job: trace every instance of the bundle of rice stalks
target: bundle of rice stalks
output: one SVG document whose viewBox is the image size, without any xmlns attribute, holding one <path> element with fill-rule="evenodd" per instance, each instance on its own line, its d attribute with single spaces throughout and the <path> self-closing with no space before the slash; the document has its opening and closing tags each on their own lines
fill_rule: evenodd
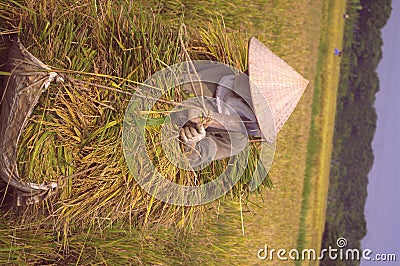
<svg viewBox="0 0 400 266">
<path fill-rule="evenodd" d="M 19 147 L 19 165 L 20 175 L 30 182 L 40 183 L 46 180 L 56 181 L 61 185 L 59 193 L 38 211 L 36 207 L 28 208 L 25 219 L 35 218 L 40 213 L 50 216 L 67 234 L 70 219 L 74 221 L 75 226 L 81 221 L 83 226 L 94 217 L 101 217 L 104 221 L 130 217 L 130 223 L 146 220 L 160 202 L 149 208 L 150 196 L 143 193 L 127 170 L 122 152 L 121 141 L 121 130 L 124 111 L 136 84 L 144 80 L 160 68 L 179 61 L 180 47 L 177 43 L 177 29 L 165 27 L 150 14 L 135 12 L 132 6 L 129 10 L 119 6 L 88 4 L 76 6 L 74 12 L 61 13 L 65 10 L 60 3 L 56 5 L 42 6 L 32 1 L 27 3 L 25 7 L 18 8 L 17 3 L 9 2 L 9 10 L 22 12 L 22 19 L 16 18 L 24 25 L 20 35 L 23 44 L 35 39 L 29 49 L 54 67 L 61 68 L 68 80 L 63 85 L 50 87 L 42 96 L 23 134 Z M 50 14 L 48 10 L 50 6 L 57 9 Z M 17 23 L 10 18 L 9 22 Z"/>
<path fill-rule="evenodd" d="M 77 3 L 69 1 L 28 1 L 22 2 L 10 1 L 0 4 L 2 21 L 1 28 L 2 33 L 19 32 L 21 40 L 31 52 L 67 78 L 62 85 L 53 85 L 43 94 L 22 135 L 18 153 L 20 176 L 31 182 L 55 181 L 59 184 L 58 192 L 41 204 L 27 207 L 22 218 L 23 226 L 37 228 L 36 220 L 46 228 L 52 228 L 59 234 L 66 248 L 68 236 L 75 232 L 85 231 L 95 223 L 101 230 L 117 222 L 140 227 L 155 224 L 187 226 L 202 213 L 203 207 L 181 207 L 163 203 L 142 190 L 128 170 L 124 159 L 122 145 L 122 128 L 124 113 L 132 94 L 152 74 L 166 66 L 190 59 L 212 59 L 233 65 L 243 70 L 246 65 L 246 37 L 242 34 L 227 32 L 221 21 L 194 28 L 184 26 L 180 20 L 166 24 L 161 11 L 157 13 L 145 7 L 127 2 L 109 2 L 85 1 Z M 214 162 L 201 173 L 181 170 L 168 163 L 158 144 L 162 119 L 172 107 L 164 102 L 177 103 L 186 97 L 178 89 L 163 96 L 164 101 L 157 104 L 157 110 L 150 117 L 154 123 L 146 126 L 147 146 L 153 160 L 158 162 L 158 171 L 172 181 L 185 185 L 193 185 L 196 178 L 201 177 L 201 183 L 205 183 L 219 175 L 225 169 L 226 161 Z M 248 191 L 249 174 L 256 165 L 257 156 L 253 156 L 244 176 L 228 196 L 242 196 Z"/>
</svg>

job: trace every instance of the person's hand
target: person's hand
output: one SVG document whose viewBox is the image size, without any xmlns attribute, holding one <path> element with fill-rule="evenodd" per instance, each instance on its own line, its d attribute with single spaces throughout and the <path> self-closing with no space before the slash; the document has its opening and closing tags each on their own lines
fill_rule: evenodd
<svg viewBox="0 0 400 266">
<path fill-rule="evenodd" d="M 183 143 L 192 147 L 193 147 L 199 142 L 206 137 L 206 132 L 203 124 L 201 123 L 196 123 L 195 127 L 187 125 L 180 129 L 180 138 Z"/>
</svg>

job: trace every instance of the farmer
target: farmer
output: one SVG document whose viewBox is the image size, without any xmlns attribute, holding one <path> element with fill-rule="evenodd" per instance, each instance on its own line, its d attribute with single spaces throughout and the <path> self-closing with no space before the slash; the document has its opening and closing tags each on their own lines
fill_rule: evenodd
<svg viewBox="0 0 400 266">
<path fill-rule="evenodd" d="M 341 52 L 338 48 L 334 48 L 334 55 L 335 55 L 339 57 L 343 56 L 342 55 L 342 50 Z"/>
<path fill-rule="evenodd" d="M 191 78 L 196 77 L 202 81 L 206 80 L 212 82 L 194 82 L 185 84 L 183 91 L 192 93 L 197 96 L 212 97 L 216 101 L 207 101 L 207 109 L 206 113 L 195 108 L 188 111 L 189 120 L 180 130 L 180 139 L 183 143 L 185 154 L 192 166 L 197 166 L 212 160 L 218 160 L 235 155 L 244 149 L 248 142 L 248 135 L 262 138 L 264 141 L 273 142 L 278 132 L 288 118 L 298 102 L 308 83 L 304 78 L 255 38 L 249 40 L 248 62 L 249 77 L 245 73 L 235 74 L 231 69 L 219 65 L 213 66 L 199 64 L 195 66 L 197 73 L 192 74 Z M 206 137 L 212 140 L 205 145 L 201 143 Z M 204 119 L 207 115 L 210 119 Z"/>
<path fill-rule="evenodd" d="M 237 154 L 245 148 L 248 142 L 248 135 L 261 137 L 260 130 L 254 113 L 251 107 L 249 83 L 248 76 L 244 73 L 236 75 L 228 68 L 223 65 L 211 66 L 207 64 L 203 70 L 201 65 L 196 65 L 197 74 L 201 80 L 215 80 L 215 83 L 208 82 L 196 83 L 187 83 L 183 88 L 185 92 L 190 93 L 192 89 L 197 96 L 203 95 L 205 98 L 206 111 L 200 111 L 201 103 L 193 104 L 200 108 L 193 108 L 187 112 L 188 122 L 181 128 L 179 136 L 184 145 L 184 149 L 191 165 L 196 166 L 203 163 L 230 157 Z M 212 138 L 212 143 L 199 143 L 206 137 Z M 244 98 L 248 99 L 247 103 Z"/>
</svg>

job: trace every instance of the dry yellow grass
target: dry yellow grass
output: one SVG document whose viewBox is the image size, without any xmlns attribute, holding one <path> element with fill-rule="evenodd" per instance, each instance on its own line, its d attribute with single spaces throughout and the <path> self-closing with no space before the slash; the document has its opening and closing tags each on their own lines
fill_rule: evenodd
<svg viewBox="0 0 400 266">
<path fill-rule="evenodd" d="M 318 160 L 315 165 L 311 182 L 312 186 L 312 191 L 310 195 L 309 202 L 311 207 L 308 212 L 306 218 L 306 226 L 305 230 L 308 232 L 306 240 L 306 247 L 320 250 L 321 246 L 321 240 L 324 229 L 325 221 L 325 214 L 329 180 L 330 164 L 332 149 L 332 143 L 336 110 L 336 105 L 337 91 L 340 71 L 339 70 L 340 59 L 332 53 L 335 47 L 341 48 L 343 39 L 344 22 L 343 15 L 346 11 L 346 0 L 332 1 L 332 5 L 328 11 L 330 13 L 328 26 L 326 35 L 327 51 L 323 66 L 321 70 L 322 81 L 321 86 L 321 112 L 318 118 L 317 125 L 321 135 L 321 144 L 318 156 Z"/>
</svg>

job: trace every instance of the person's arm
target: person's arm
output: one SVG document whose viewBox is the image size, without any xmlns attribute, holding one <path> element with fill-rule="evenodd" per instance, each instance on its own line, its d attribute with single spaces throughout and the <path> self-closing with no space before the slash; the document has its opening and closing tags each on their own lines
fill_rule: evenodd
<svg viewBox="0 0 400 266">
<path fill-rule="evenodd" d="M 194 126 L 192 125 L 183 127 L 180 132 L 180 138 L 185 143 L 184 152 L 193 168 L 194 167 L 207 164 L 214 160 L 219 160 L 236 155 L 242 151 L 246 146 L 248 142 L 247 135 L 239 132 L 227 132 L 229 131 L 213 128 L 209 128 L 206 130 L 202 124 L 198 123 Z"/>
</svg>

